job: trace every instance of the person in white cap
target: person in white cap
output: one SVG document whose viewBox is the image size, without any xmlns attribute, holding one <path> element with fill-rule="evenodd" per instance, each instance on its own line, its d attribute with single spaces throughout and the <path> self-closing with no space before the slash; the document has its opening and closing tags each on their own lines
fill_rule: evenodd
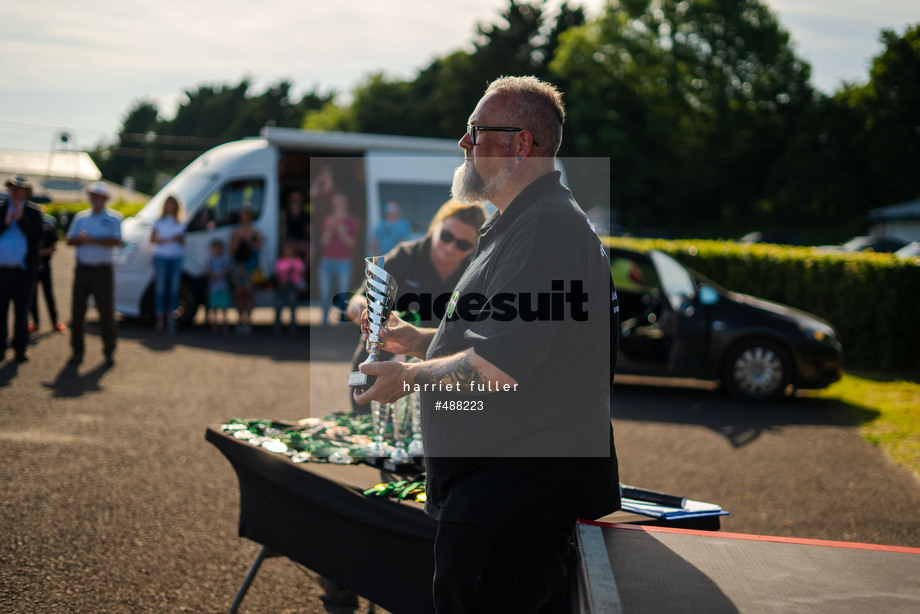
<svg viewBox="0 0 920 614">
<path fill-rule="evenodd" d="M 4 182 L 9 196 L 0 205 L 0 350 L 0 361 L 5 359 L 8 334 L 8 313 L 10 301 L 14 307 L 14 327 L 12 343 L 15 353 L 15 360 L 22 363 L 30 358 L 26 350 L 29 341 L 28 318 L 38 266 L 38 253 L 42 230 L 42 214 L 30 200 L 32 185 L 23 175 L 15 175 Z"/>
<path fill-rule="evenodd" d="M 104 182 L 95 182 L 86 190 L 91 207 L 76 214 L 68 230 L 67 243 L 76 247 L 76 268 L 74 278 L 72 301 L 71 344 L 72 348 L 71 365 L 82 363 L 85 348 L 84 341 L 85 317 L 89 295 L 93 296 L 99 314 L 101 333 L 106 364 L 113 365 L 116 343 L 116 329 L 114 313 L 114 277 L 112 263 L 114 248 L 122 243 L 121 227 L 122 215 L 116 211 L 107 208 L 106 204 L 110 197 L 110 191 Z"/>
</svg>

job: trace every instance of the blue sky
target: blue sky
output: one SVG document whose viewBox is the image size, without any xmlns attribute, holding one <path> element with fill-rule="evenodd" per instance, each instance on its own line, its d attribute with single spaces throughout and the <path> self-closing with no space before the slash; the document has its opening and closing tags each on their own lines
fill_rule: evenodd
<svg viewBox="0 0 920 614">
<path fill-rule="evenodd" d="M 507 0 L 466 0 L 460 3 L 411 0 L 354 0 L 334 2 L 264 0 L 260 4 L 241 0 L 80 0 L 5 0 L 0 28 L 0 54 L 7 69 L 0 90 L 0 149 L 48 150 L 58 129 L 66 128 L 74 132 L 79 149 L 90 149 L 102 140 L 112 140 L 131 102 L 142 97 L 155 98 L 168 117 L 183 91 L 205 83 L 235 83 L 244 76 L 252 76 L 257 88 L 286 77 L 301 91 L 315 87 L 346 92 L 371 72 L 383 71 L 390 75 L 409 77 L 433 58 L 469 44 L 476 24 L 492 22 L 507 5 Z M 829 93 L 843 81 L 864 81 L 872 57 L 881 50 L 877 34 L 886 27 L 902 34 L 908 24 L 920 22 L 918 0 L 765 0 L 792 36 L 797 53 L 812 65 L 813 84 Z M 582 4 L 596 14 L 604 0 L 584 0 Z"/>
</svg>

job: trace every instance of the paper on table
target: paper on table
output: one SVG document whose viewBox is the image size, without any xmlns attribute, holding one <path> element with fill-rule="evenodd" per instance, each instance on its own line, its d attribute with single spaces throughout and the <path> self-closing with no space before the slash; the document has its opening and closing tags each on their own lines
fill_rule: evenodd
<svg viewBox="0 0 920 614">
<path fill-rule="evenodd" d="M 729 515 L 719 505 L 687 499 L 685 507 L 681 508 L 669 507 L 632 499 L 622 498 L 622 510 L 658 518 L 666 519 L 687 518 L 724 515 Z"/>
</svg>

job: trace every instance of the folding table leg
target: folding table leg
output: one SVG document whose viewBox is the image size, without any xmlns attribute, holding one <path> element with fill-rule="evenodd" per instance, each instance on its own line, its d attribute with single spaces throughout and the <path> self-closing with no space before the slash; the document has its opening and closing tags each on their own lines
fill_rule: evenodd
<svg viewBox="0 0 920 614">
<path fill-rule="evenodd" d="M 258 552 L 253 563 L 238 592 L 230 608 L 230 614 L 236 614 L 237 610 L 246 594 L 258 571 L 264 559 L 269 557 L 278 556 L 278 554 L 263 545 Z"/>
</svg>

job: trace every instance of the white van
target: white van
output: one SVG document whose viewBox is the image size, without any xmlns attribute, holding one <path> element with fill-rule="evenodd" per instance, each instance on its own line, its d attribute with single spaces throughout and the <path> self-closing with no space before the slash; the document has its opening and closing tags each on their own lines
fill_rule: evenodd
<svg viewBox="0 0 920 614">
<path fill-rule="evenodd" d="M 245 205 L 254 209 L 254 223 L 265 239 L 259 265 L 268 281 L 282 243 L 283 210 L 291 192 L 300 191 L 308 203 L 311 183 L 320 171 L 331 170 L 338 189 L 348 197 L 351 215 L 358 219 L 364 241 L 354 251 L 354 288 L 363 280 L 363 261 L 374 229 L 382 219 L 381 203 L 397 199 L 416 236 L 423 234 L 438 207 L 449 198 L 453 170 L 462 163 L 463 153 L 456 140 L 369 134 L 324 132 L 268 127 L 262 130 L 261 137 L 223 144 L 201 155 L 156 194 L 138 214 L 123 222 L 124 246 L 117 250 L 115 261 L 116 310 L 128 317 L 152 316 L 154 270 L 150 238 L 154 221 L 160 216 L 165 197 L 175 194 L 184 205 L 184 219 L 187 227 L 178 317 L 181 325 L 190 322 L 207 298 L 205 268 L 212 240 L 221 239 L 229 250 L 229 238 Z M 269 306 L 273 302 L 269 284 L 256 290 L 256 306 Z M 327 202 L 311 202 L 311 217 L 316 223 L 329 211 Z M 311 268 L 318 264 L 314 255 Z"/>
</svg>

